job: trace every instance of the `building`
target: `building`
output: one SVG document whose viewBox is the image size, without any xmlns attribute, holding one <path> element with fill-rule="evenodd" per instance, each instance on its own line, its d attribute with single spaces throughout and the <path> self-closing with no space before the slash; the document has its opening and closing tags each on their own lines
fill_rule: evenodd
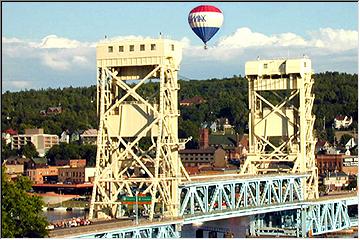
<svg viewBox="0 0 360 240">
<path fill-rule="evenodd" d="M 69 135 L 68 131 L 63 131 L 60 136 L 59 142 L 69 143 L 70 141 L 70 133 Z"/>
<path fill-rule="evenodd" d="M 216 134 L 214 133 L 221 134 L 235 134 L 235 131 L 232 125 L 230 124 L 228 119 L 226 118 L 219 118 L 214 121 L 215 122 L 207 123 L 203 123 L 203 127 L 209 127 L 211 130 L 212 134 Z"/>
<path fill-rule="evenodd" d="M 17 135 L 18 133 L 18 132 L 10 128 L 11 129 L 8 129 L 3 132 L 2 133 L 2 140 L 6 141 L 5 142 L 5 144 L 10 144 L 11 142 L 11 141 L 13 135 Z"/>
<path fill-rule="evenodd" d="M 326 176 L 323 180 L 325 186 L 328 186 L 329 190 L 332 191 L 336 190 L 340 190 L 344 187 L 348 186 L 349 182 L 349 177 L 346 173 L 342 172 L 334 172 L 326 175 Z"/>
<path fill-rule="evenodd" d="M 69 163 L 70 167 L 85 167 L 86 165 L 86 159 L 72 159 L 68 161 L 70 162 Z"/>
<path fill-rule="evenodd" d="M 206 149 L 210 147 L 216 149 L 221 148 L 226 152 L 225 159 L 229 163 L 238 166 L 240 165 L 241 160 L 244 160 L 248 152 L 248 135 L 245 134 L 241 136 L 238 134 L 228 134 L 222 133 L 216 132 L 218 133 L 213 133 L 209 135 L 209 129 L 205 128 L 200 129 L 199 146 L 200 149 Z"/>
<path fill-rule="evenodd" d="M 49 134 L 44 134 L 44 133 L 43 129 L 25 129 L 25 134 L 21 134 L 13 135 L 12 137 L 11 148 L 14 149 L 19 149 L 27 144 L 31 142 L 35 147 L 37 151 L 41 157 L 44 156 L 47 151 L 53 146 L 59 144 L 59 138 L 57 135 Z"/>
<path fill-rule="evenodd" d="M 67 166 L 63 167 L 59 167 L 59 182 L 75 184 L 83 183 L 88 182 L 93 182 L 95 173 L 95 168 L 78 167 L 74 167 Z"/>
<path fill-rule="evenodd" d="M 207 102 L 200 96 L 195 96 L 191 98 L 187 98 L 180 101 L 180 106 L 188 106 L 197 105 Z"/>
<path fill-rule="evenodd" d="M 33 158 L 33 162 L 35 163 L 35 168 L 44 168 L 48 166 L 48 164 L 47 159 L 43 157 L 42 158 L 38 157 L 40 158 Z"/>
<path fill-rule="evenodd" d="M 54 115 L 62 113 L 63 111 L 61 107 L 49 107 L 47 110 L 47 115 Z"/>
<path fill-rule="evenodd" d="M 70 165 L 70 160 L 68 159 L 55 159 L 54 163 L 56 167 L 57 166 L 66 166 Z"/>
<path fill-rule="evenodd" d="M 22 164 L 13 164 L 5 162 L 4 164 L 6 169 L 5 171 L 8 176 L 10 176 L 10 178 L 15 178 L 20 175 L 23 175 L 24 173 L 24 165 Z"/>
<path fill-rule="evenodd" d="M 343 172 L 348 175 L 356 175 L 358 172 L 358 157 L 356 156 L 350 156 L 343 154 L 325 154 L 323 155 L 316 155 L 316 160 L 319 173 L 320 174 L 324 174 L 336 172 Z"/>
<path fill-rule="evenodd" d="M 352 117 L 345 116 L 341 115 L 339 115 L 335 117 L 334 122 L 334 126 L 336 129 L 345 128 L 349 127 L 351 125 L 353 121 Z"/>
<path fill-rule="evenodd" d="M 315 153 L 324 152 L 325 152 L 330 148 L 330 144 L 327 141 L 323 140 L 319 140 L 316 142 L 315 149 Z"/>
<path fill-rule="evenodd" d="M 358 173 L 358 156 L 345 156 L 343 157 L 342 170 L 341 168 L 342 172 L 343 172 L 349 175 L 357 175 Z"/>
<path fill-rule="evenodd" d="M 341 171 L 342 167 L 343 155 L 339 154 L 325 154 L 323 155 L 316 155 L 316 161 L 318 169 L 319 174 L 324 174 L 330 172 Z"/>
<path fill-rule="evenodd" d="M 23 167 L 24 172 L 22 173 L 25 173 L 27 169 L 35 168 L 36 166 L 36 164 L 33 159 L 20 157 L 18 156 L 11 156 L 5 160 L 4 163 L 6 165 L 22 165 Z"/>
<path fill-rule="evenodd" d="M 55 115 L 59 114 L 63 112 L 63 109 L 60 107 L 50 107 L 46 110 L 41 110 L 40 113 L 41 116 L 54 115 Z"/>
<path fill-rule="evenodd" d="M 58 167 L 54 166 L 48 166 L 48 167 L 32 169 L 28 169 L 27 171 L 27 175 L 33 183 L 38 184 L 49 183 L 53 183 L 57 181 L 58 177 Z"/>
<path fill-rule="evenodd" d="M 180 150 L 179 152 L 181 160 L 185 167 L 219 167 L 226 167 L 227 165 L 227 159 L 225 150 L 220 147 L 221 148 L 215 149 L 216 148 L 198 149 L 188 149 Z"/>
<path fill-rule="evenodd" d="M 97 143 L 97 133 L 98 135 L 97 129 L 87 129 L 81 134 L 80 135 L 80 139 L 82 144 L 87 144 L 96 145 Z"/>
</svg>

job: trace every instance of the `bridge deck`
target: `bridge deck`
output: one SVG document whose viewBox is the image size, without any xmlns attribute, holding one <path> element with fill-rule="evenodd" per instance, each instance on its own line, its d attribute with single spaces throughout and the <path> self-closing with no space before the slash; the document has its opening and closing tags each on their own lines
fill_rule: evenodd
<svg viewBox="0 0 360 240">
<path fill-rule="evenodd" d="M 73 236 L 89 234 L 99 232 L 110 231 L 122 229 L 128 229 L 141 228 L 155 226 L 160 225 L 173 224 L 184 223 L 186 220 L 186 218 L 178 217 L 180 218 L 167 218 L 159 219 L 152 221 L 145 219 L 140 219 L 138 225 L 135 224 L 135 221 L 124 219 L 125 220 L 114 219 L 116 220 L 111 220 L 95 221 L 92 225 L 61 229 L 50 230 L 49 237 L 54 238 L 64 238 Z M 357 197 L 357 193 L 351 193 L 347 194 L 341 193 L 342 194 L 337 194 L 320 197 L 319 199 L 309 200 L 301 202 L 293 203 L 299 206 L 299 204 L 304 205 L 311 203 L 332 201 L 335 200 L 349 199 L 352 198 Z M 224 218 L 233 217 L 231 216 L 224 216 Z M 240 211 L 238 210 L 233 210 L 233 212 Z M 276 208 L 272 210 L 272 211 L 276 211 Z M 189 216 L 190 218 L 193 216 Z"/>
<path fill-rule="evenodd" d="M 75 227 L 61 229 L 57 229 L 49 231 L 49 238 L 65 238 L 73 236 L 80 235 L 90 234 L 96 232 L 100 232 L 116 230 L 121 229 L 129 229 L 149 227 L 153 226 L 171 224 L 176 224 L 184 222 L 182 218 L 168 218 L 166 219 L 159 219 L 154 221 L 150 221 L 145 219 L 139 219 L 139 223 L 140 224 L 136 225 L 135 221 L 124 219 L 117 219 L 98 221 L 94 221 L 91 225 Z"/>
</svg>

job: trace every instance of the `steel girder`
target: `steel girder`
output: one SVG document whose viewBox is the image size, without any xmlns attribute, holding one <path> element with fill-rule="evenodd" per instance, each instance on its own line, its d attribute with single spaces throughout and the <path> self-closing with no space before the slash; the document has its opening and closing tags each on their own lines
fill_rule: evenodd
<svg viewBox="0 0 360 240">
<path fill-rule="evenodd" d="M 87 234 L 75 237 L 78 238 L 180 238 L 180 233 L 176 230 L 176 226 L 174 224 L 170 225 L 165 225 L 146 227 L 137 227 L 126 229 L 112 231 L 104 232 L 93 234 Z"/>
<path fill-rule="evenodd" d="M 314 98 L 312 91 L 314 81 L 312 77 L 311 63 L 310 59 L 301 59 L 273 60 L 250 61 L 246 63 L 245 71 L 249 86 L 249 152 L 245 161 L 241 168 L 241 173 L 246 174 L 263 174 L 275 172 L 292 173 L 308 173 L 309 176 L 303 183 L 305 199 L 315 199 L 319 197 L 318 192 L 318 171 L 315 162 L 315 157 L 314 153 L 316 140 L 313 134 L 313 126 L 315 121 L 315 117 L 312 113 Z M 309 64 L 307 68 L 295 68 L 291 71 L 287 72 L 288 67 L 299 66 Z"/>
<path fill-rule="evenodd" d="M 297 210 L 280 212 L 281 220 L 281 225 L 273 225 L 272 223 L 264 221 L 264 214 L 254 216 L 250 225 L 250 233 L 254 236 L 259 236 L 263 235 L 303 237 L 314 236 L 350 228 L 355 221 L 353 221 L 349 218 L 346 200 L 335 200 L 334 202 L 328 201 L 316 203 L 307 203 Z M 285 219 L 291 219 L 291 225 L 283 221 Z"/>
<path fill-rule="evenodd" d="M 351 226 L 351 222 L 349 217 L 347 208 L 346 201 L 337 201 L 333 202 L 318 204 L 310 205 L 306 210 L 306 228 L 307 232 L 311 235 L 317 235 L 325 233 L 333 232 L 352 227 Z"/>
<path fill-rule="evenodd" d="M 176 216 L 178 209 L 178 185 L 182 178 L 190 179 L 179 158 L 178 149 L 180 145 L 177 134 L 179 116 L 177 98 L 179 87 L 177 83 L 177 68 L 173 59 L 168 59 L 168 64 L 154 65 L 152 69 L 145 68 L 147 75 L 132 85 L 121 77 L 122 67 L 98 67 L 98 93 L 99 123 L 98 142 L 95 178 L 90 208 L 89 218 L 101 218 L 108 217 L 115 218 L 122 215 L 125 209 L 129 209 L 127 205 L 121 204 L 121 196 L 133 196 L 140 193 L 152 197 L 150 206 L 146 208 L 149 215 L 149 219 L 153 219 L 155 213 L 160 213 L 160 209 L 154 205 L 164 203 L 163 213 L 169 216 Z M 148 100 L 136 91 L 147 81 L 153 78 L 159 78 L 159 89 L 154 92 L 154 100 Z M 128 116 L 135 116 L 139 122 L 131 119 L 125 123 L 120 122 Z M 146 139 L 150 144 L 144 144 Z"/>
<path fill-rule="evenodd" d="M 252 179 L 238 179 L 214 182 L 196 183 L 191 183 L 179 186 L 180 201 L 179 216 L 185 216 L 185 217 L 196 214 L 203 214 L 219 212 L 225 209 L 236 210 L 252 207 L 257 207 L 304 201 L 304 194 L 301 185 L 301 181 L 308 176 L 306 175 L 291 175 L 289 176 L 274 176 L 266 178 L 256 177 Z"/>
</svg>

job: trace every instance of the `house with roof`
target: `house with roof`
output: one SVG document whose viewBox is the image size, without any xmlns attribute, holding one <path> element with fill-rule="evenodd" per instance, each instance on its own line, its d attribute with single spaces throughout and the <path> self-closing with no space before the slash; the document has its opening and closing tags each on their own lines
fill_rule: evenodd
<svg viewBox="0 0 360 240">
<path fill-rule="evenodd" d="M 80 136 L 82 132 L 83 131 L 77 130 L 76 130 L 72 132 L 70 136 L 70 142 L 76 142 L 80 141 Z"/>
<path fill-rule="evenodd" d="M 214 133 L 208 134 L 208 129 L 200 129 L 199 145 L 200 149 L 204 149 L 208 147 L 217 148 L 221 147 L 226 153 L 226 159 L 230 161 L 236 160 L 238 162 L 247 155 L 248 149 L 248 135 L 244 134 L 245 135 L 233 134 L 222 134 Z"/>
<path fill-rule="evenodd" d="M 80 142 L 83 144 L 88 144 L 95 145 L 97 144 L 97 140 L 98 130 L 96 129 L 87 129 L 81 134 L 80 135 Z"/>
<path fill-rule="evenodd" d="M 35 164 L 33 160 L 29 158 L 25 158 L 18 156 L 10 156 L 10 157 L 4 160 L 3 165 L 4 165 L 6 169 L 6 173 L 12 178 L 15 178 L 20 175 L 25 175 L 25 174 L 28 169 L 32 169 L 35 168 Z"/>
<path fill-rule="evenodd" d="M 70 135 L 68 130 L 66 130 L 62 132 L 60 136 L 59 142 L 69 143 L 70 141 Z"/>
<path fill-rule="evenodd" d="M 321 152 L 325 152 L 331 147 L 329 143 L 325 140 L 318 140 L 316 143 L 315 148 L 315 152 L 316 154 Z"/>
<path fill-rule="evenodd" d="M 198 105 L 206 102 L 204 98 L 200 96 L 195 96 L 191 98 L 187 98 L 180 101 L 180 106 L 187 106 Z"/>
<path fill-rule="evenodd" d="M 17 131 L 12 129 L 11 127 L 10 129 L 8 129 L 2 132 L 2 138 L 5 142 L 5 144 L 10 144 L 12 139 L 13 134 L 14 135 L 17 135 L 18 133 Z"/>
<path fill-rule="evenodd" d="M 62 107 L 49 107 L 47 110 L 47 115 L 56 115 L 62 113 L 63 111 Z"/>
<path fill-rule="evenodd" d="M 353 120 L 351 116 L 350 117 L 341 115 L 339 115 L 334 118 L 334 128 L 338 129 L 342 128 L 346 128 L 350 126 L 352 124 Z"/>
</svg>

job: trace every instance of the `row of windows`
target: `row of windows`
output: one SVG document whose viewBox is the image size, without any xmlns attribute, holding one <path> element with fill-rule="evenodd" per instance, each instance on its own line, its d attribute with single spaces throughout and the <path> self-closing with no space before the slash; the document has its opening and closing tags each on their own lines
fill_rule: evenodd
<svg viewBox="0 0 360 240">
<path fill-rule="evenodd" d="M 139 46 L 139 50 L 141 51 L 145 51 L 146 47 L 145 49 L 145 44 L 140 44 Z M 130 52 L 135 51 L 135 45 L 129 45 L 129 50 Z M 112 46 L 108 46 L 108 52 L 110 53 L 114 52 L 114 47 Z M 156 44 L 152 44 L 151 43 L 150 48 L 152 51 L 156 50 Z M 124 52 L 124 46 L 119 46 L 118 48 L 118 52 Z M 173 43 L 171 46 L 171 50 L 174 51 L 175 49 L 175 47 Z"/>
<path fill-rule="evenodd" d="M 66 177 L 64 176 L 69 177 L 83 177 L 85 176 L 84 172 L 80 173 L 82 172 L 63 172 L 59 174 L 61 175 L 59 176 Z"/>
<path fill-rule="evenodd" d="M 265 70 L 266 69 L 268 68 L 268 64 L 266 63 L 265 62 L 263 66 Z M 306 67 L 306 62 L 304 62 L 304 67 Z"/>
<path fill-rule="evenodd" d="M 195 158 L 197 157 L 193 158 L 189 157 L 191 158 L 180 158 L 184 161 L 195 160 L 201 161 L 202 160 L 212 160 L 212 158 Z"/>
</svg>

